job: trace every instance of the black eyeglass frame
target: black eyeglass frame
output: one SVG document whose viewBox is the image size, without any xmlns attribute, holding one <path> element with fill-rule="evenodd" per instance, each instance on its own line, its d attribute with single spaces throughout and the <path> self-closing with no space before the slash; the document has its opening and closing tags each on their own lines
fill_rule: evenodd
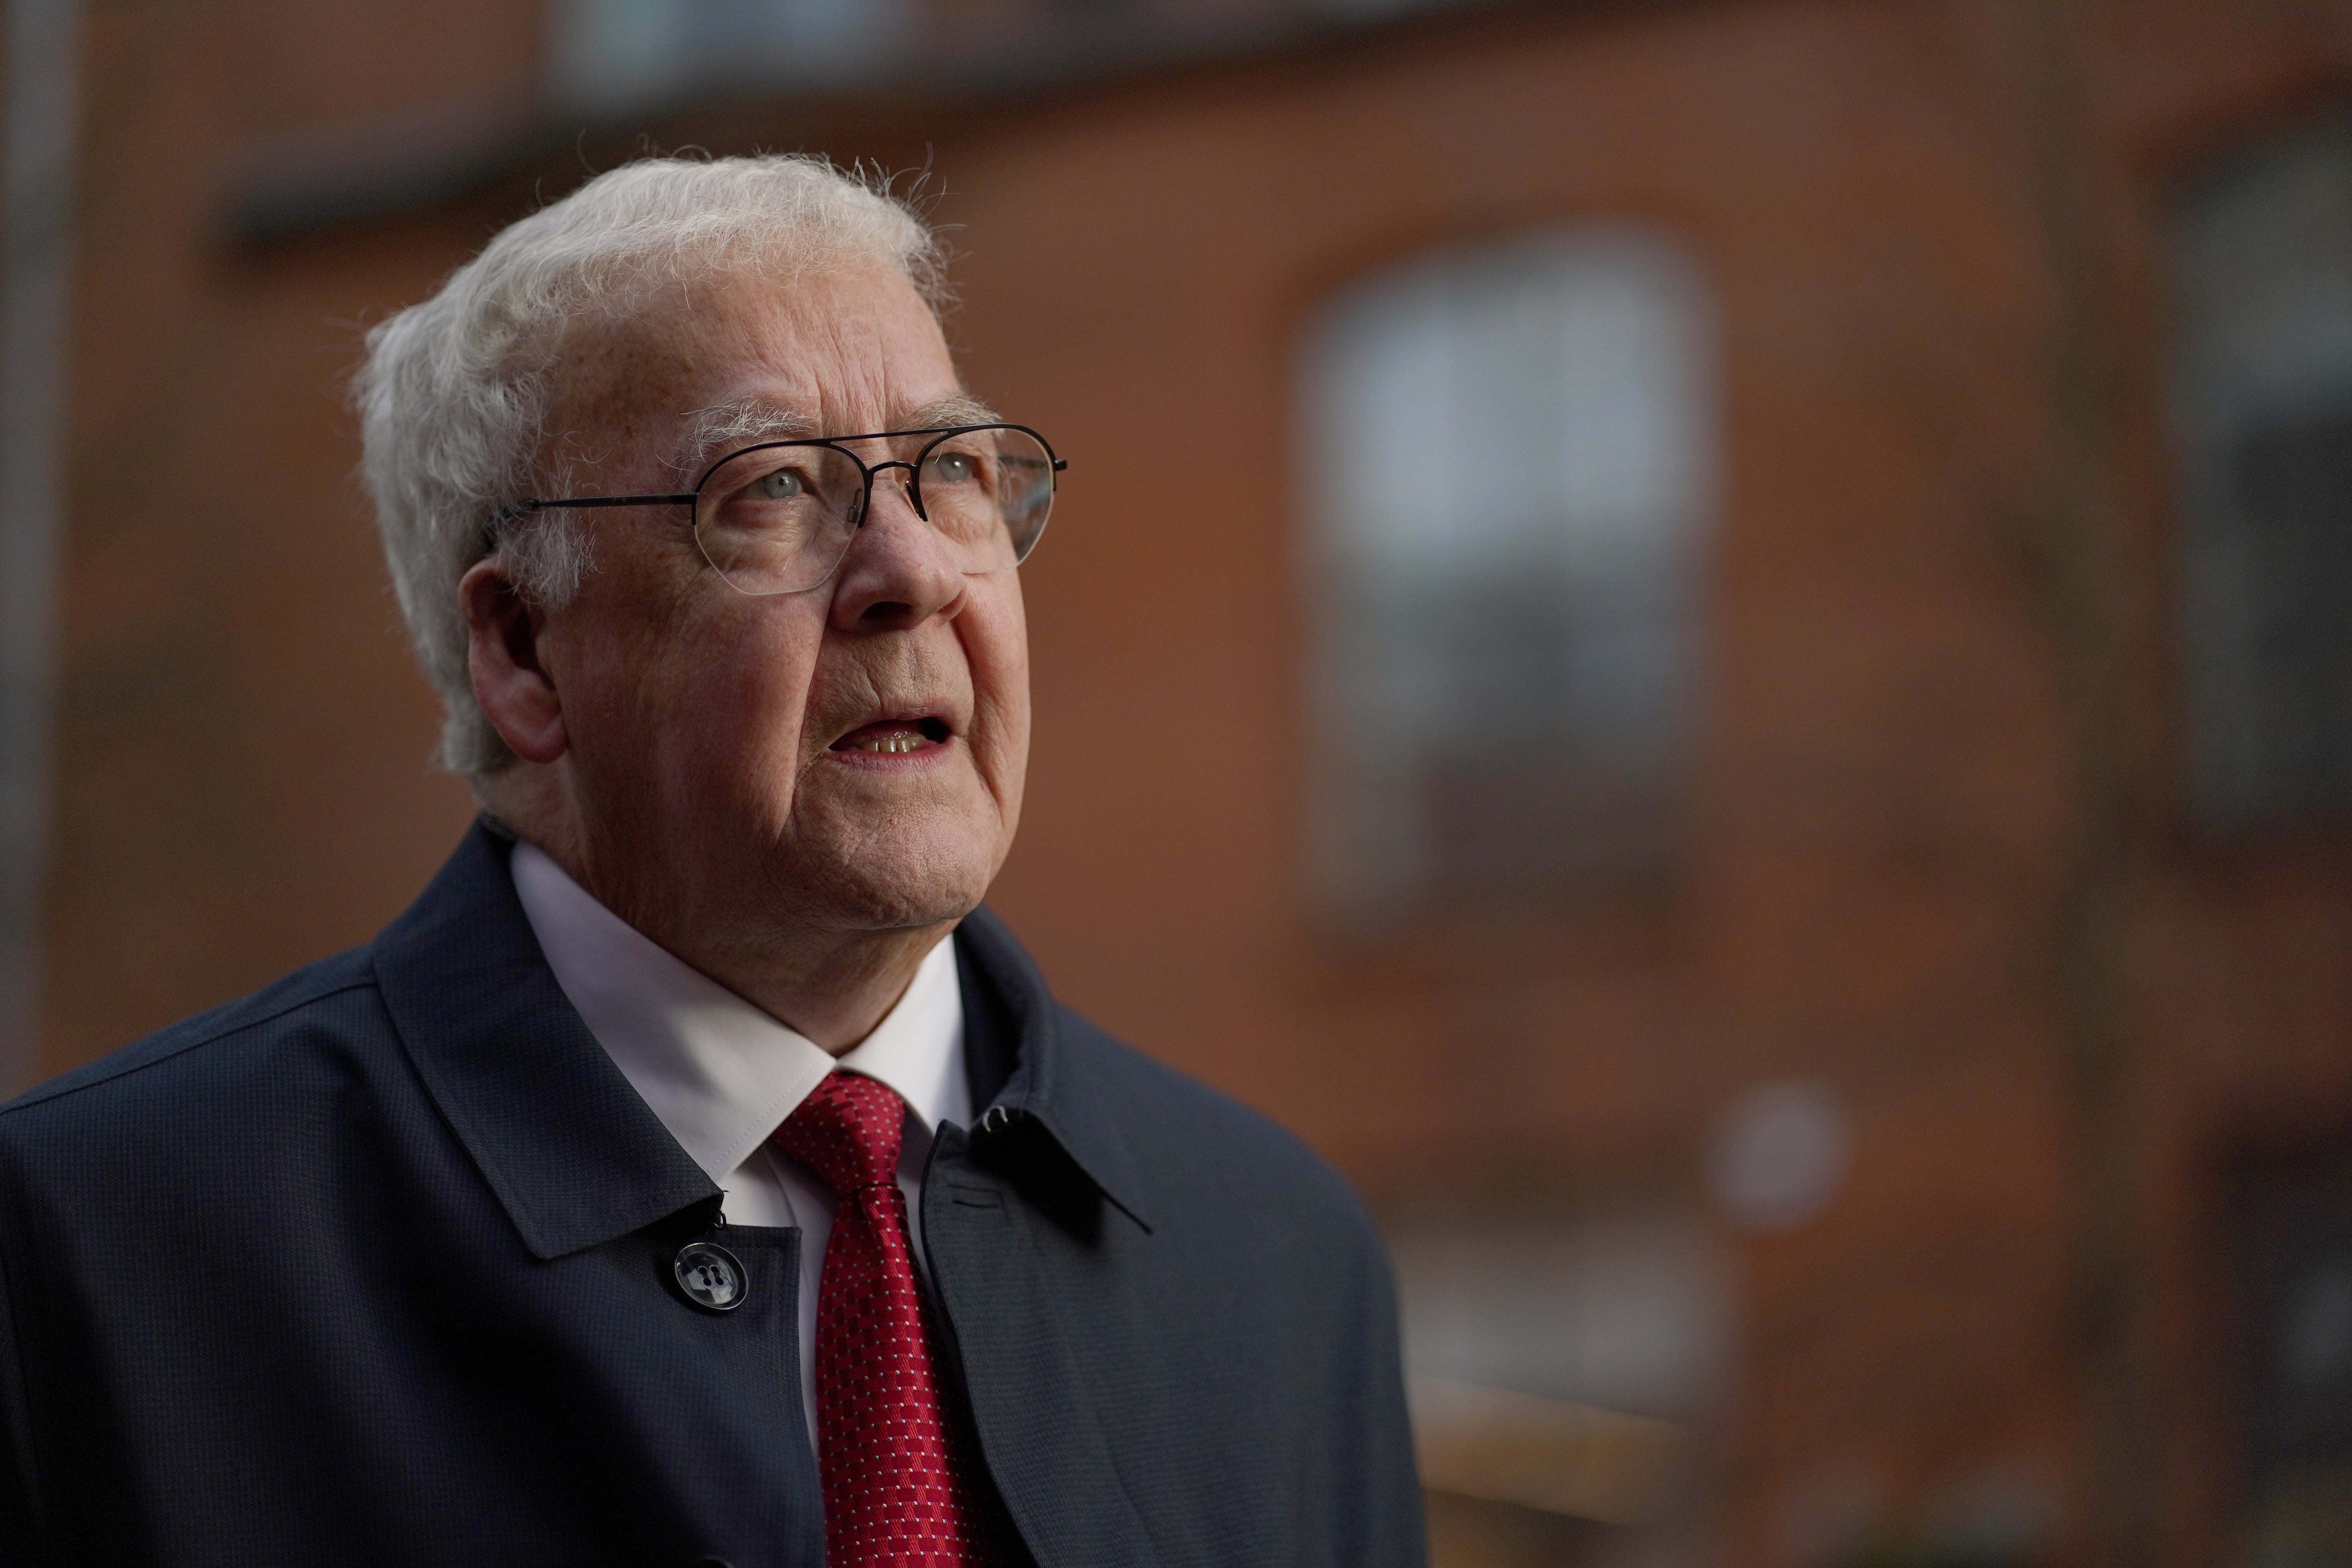
<svg viewBox="0 0 2352 1568">
<path fill-rule="evenodd" d="M 485 550 L 495 550 L 500 529 L 521 513 L 547 510 L 679 504 L 693 507 L 698 503 L 701 487 L 724 467 L 751 453 L 784 447 L 816 447 L 835 448 L 861 469 L 862 488 L 855 526 L 861 528 L 870 512 L 874 477 L 894 468 L 908 470 L 907 490 L 916 515 L 928 524 L 930 521 L 921 497 L 920 465 L 932 450 L 952 437 L 980 430 L 1015 429 L 1035 440 L 1048 457 L 1053 476 L 1067 470 L 1068 460 L 1056 455 L 1045 437 L 1029 426 L 1000 421 L 983 423 L 829 437 L 790 438 L 752 444 L 726 453 L 704 469 L 693 489 L 683 493 L 523 500 L 501 504 L 485 532 Z M 916 436 L 935 437 L 919 449 L 912 461 L 895 459 L 870 465 L 842 443 Z"/>
</svg>

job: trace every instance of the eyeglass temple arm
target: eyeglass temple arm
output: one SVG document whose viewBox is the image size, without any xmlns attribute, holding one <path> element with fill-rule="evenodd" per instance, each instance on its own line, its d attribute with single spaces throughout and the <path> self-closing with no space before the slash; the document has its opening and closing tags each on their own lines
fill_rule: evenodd
<svg viewBox="0 0 2352 1568">
<path fill-rule="evenodd" d="M 545 500 L 531 499 L 509 504 L 504 510 L 516 512 L 542 510 L 582 508 L 603 508 L 640 505 L 672 504 L 694 504 L 698 498 L 694 492 L 681 494 L 639 495 Z"/>
<path fill-rule="evenodd" d="M 678 494 L 638 495 L 550 500 L 530 499 L 500 505 L 491 525 L 485 530 L 485 547 L 495 547 L 497 530 L 522 513 L 542 510 L 603 508 L 645 505 L 697 504 L 699 496 L 693 492 Z M 1056 457 L 1052 459 L 1052 470 L 1057 474 L 1068 470 L 1068 458 Z"/>
<path fill-rule="evenodd" d="M 675 494 L 632 495 L 551 500 L 531 499 L 503 504 L 499 510 L 499 521 L 503 521 L 517 514 L 541 510 L 581 508 L 605 508 L 643 505 L 695 504 L 700 498 L 694 492 Z M 1067 470 L 1068 459 L 1056 457 L 1052 461 L 1053 470 L 1057 473 Z"/>
<path fill-rule="evenodd" d="M 523 513 L 545 510 L 678 504 L 694 505 L 699 498 L 692 492 L 683 494 L 646 495 L 577 498 L 556 500 L 533 499 L 500 503 L 492 520 L 483 530 L 483 544 L 486 551 L 495 551 L 501 529 Z"/>
</svg>

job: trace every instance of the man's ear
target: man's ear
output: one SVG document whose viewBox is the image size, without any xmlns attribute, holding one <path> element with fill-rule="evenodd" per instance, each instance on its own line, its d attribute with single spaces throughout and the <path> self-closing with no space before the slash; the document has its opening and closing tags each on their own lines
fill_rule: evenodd
<svg viewBox="0 0 2352 1568">
<path fill-rule="evenodd" d="M 562 756 L 569 744 L 559 694 L 538 657 L 543 615 L 524 600 L 492 560 L 478 562 L 461 580 L 458 592 L 469 629 L 469 669 L 477 701 L 510 750 L 525 762 L 546 764 Z"/>
</svg>

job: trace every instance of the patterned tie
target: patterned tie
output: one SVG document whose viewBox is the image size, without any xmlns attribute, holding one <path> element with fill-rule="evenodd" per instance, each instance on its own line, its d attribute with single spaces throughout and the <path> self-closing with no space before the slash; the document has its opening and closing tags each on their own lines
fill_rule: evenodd
<svg viewBox="0 0 2352 1568">
<path fill-rule="evenodd" d="M 906 1200 L 896 1181 L 905 1107 L 894 1090 L 874 1079 L 835 1069 L 789 1117 L 772 1141 L 814 1173 L 836 1194 L 836 1207 L 820 1275 L 814 1357 L 820 1458 L 830 1568 L 971 1568 L 999 1563 L 995 1499 L 976 1471 L 976 1444 L 961 1407 L 942 1399 L 910 1255 Z"/>
</svg>

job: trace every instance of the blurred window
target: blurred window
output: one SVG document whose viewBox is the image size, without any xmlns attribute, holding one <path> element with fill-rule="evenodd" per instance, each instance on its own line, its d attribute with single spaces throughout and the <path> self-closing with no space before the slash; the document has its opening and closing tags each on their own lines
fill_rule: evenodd
<svg viewBox="0 0 2352 1568">
<path fill-rule="evenodd" d="M 1357 283 L 1328 303 L 1310 327 L 1303 362 L 1311 588 L 1317 601 L 1320 879 L 1334 909 L 1354 921 L 1379 921 L 1434 896 L 1510 900 L 1659 869 L 1675 841 L 1694 723 L 1699 615 L 1696 571 L 1715 459 L 1711 312 L 1696 268 L 1680 247 L 1645 231 L 1599 226 L 1544 231 L 1496 246 L 1430 255 Z"/>
<path fill-rule="evenodd" d="M 2229 830 L 2344 816 L 2352 805 L 2352 125 L 2337 125 L 2243 159 L 2194 194 L 2179 211 L 2171 237 L 2178 306 L 2173 404 L 2182 455 L 2182 569 L 2192 791 L 2200 815 L 2211 826 Z"/>
<path fill-rule="evenodd" d="M 556 93 L 567 102 L 590 110 L 615 110 L 654 99 L 734 87 L 821 86 L 851 81 L 879 69 L 914 20 L 919 0 L 556 0 L 551 10 L 551 68 Z"/>
</svg>

